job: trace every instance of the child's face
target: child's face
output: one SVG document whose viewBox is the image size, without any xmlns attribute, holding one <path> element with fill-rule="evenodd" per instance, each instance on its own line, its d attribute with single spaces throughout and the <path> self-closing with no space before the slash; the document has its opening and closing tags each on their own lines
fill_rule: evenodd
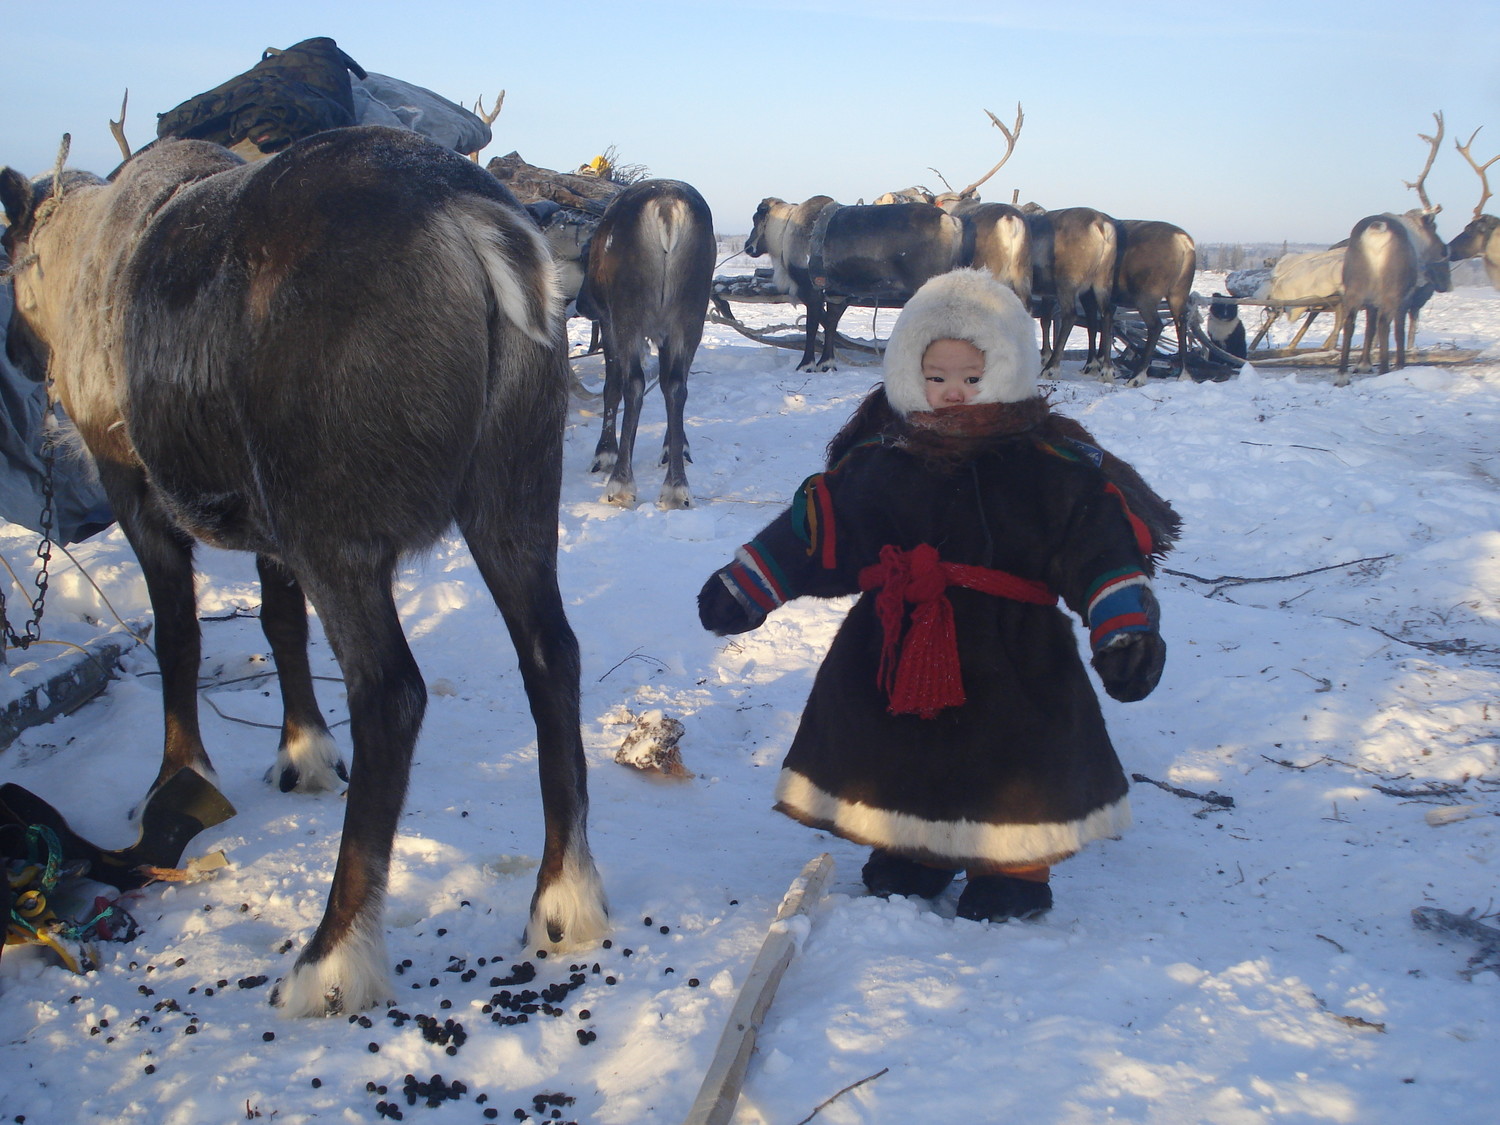
<svg viewBox="0 0 1500 1125">
<path fill-rule="evenodd" d="M 952 338 L 940 338 L 932 342 L 923 354 L 921 367 L 928 405 L 934 410 L 950 406 L 967 404 L 977 394 L 985 365 L 985 354 L 969 341 Z"/>
</svg>

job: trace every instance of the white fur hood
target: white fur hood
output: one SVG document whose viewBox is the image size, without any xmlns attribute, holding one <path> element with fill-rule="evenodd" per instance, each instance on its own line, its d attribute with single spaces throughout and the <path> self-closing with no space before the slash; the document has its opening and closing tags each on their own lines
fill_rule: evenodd
<svg viewBox="0 0 1500 1125">
<path fill-rule="evenodd" d="M 884 359 L 884 380 L 888 402 L 901 415 L 929 411 L 921 368 L 922 356 L 935 339 L 954 338 L 971 342 L 985 354 L 986 364 L 974 403 L 1018 402 L 1036 396 L 1041 362 L 1030 315 L 1015 294 L 985 270 L 960 269 L 932 278 L 923 285 L 901 310 L 886 347 Z"/>
</svg>

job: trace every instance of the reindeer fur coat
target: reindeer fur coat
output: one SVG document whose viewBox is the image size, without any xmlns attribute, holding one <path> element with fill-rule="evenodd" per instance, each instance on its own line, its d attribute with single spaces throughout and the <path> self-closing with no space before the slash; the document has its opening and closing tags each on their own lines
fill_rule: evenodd
<svg viewBox="0 0 1500 1125">
<path fill-rule="evenodd" d="M 887 398 L 892 372 L 888 365 L 886 388 L 876 388 L 831 446 L 829 468 L 804 482 L 792 504 L 706 583 L 698 599 L 702 624 L 719 635 L 755 629 L 773 608 L 797 596 L 832 597 L 860 593 L 819 669 L 779 779 L 776 808 L 804 824 L 944 867 L 1051 863 L 1071 855 L 1091 839 L 1116 835 L 1129 824 L 1128 785 L 1110 739 L 1070 620 L 1053 596 L 1088 625 L 1095 666 L 1109 694 L 1126 701 L 1141 698 L 1155 686 L 1164 654 L 1148 575 L 1177 532 L 1177 515 L 1127 465 L 1097 449 L 1079 424 L 1053 414 L 1040 397 L 1016 398 L 1004 386 L 983 405 L 904 413 Z M 962 688 L 952 698 L 902 707 L 890 675 L 892 629 L 911 648 L 929 604 L 911 592 L 882 608 L 893 560 L 915 560 L 924 550 L 961 575 L 1000 572 L 1017 581 L 1015 597 L 951 580 L 945 590 Z"/>
</svg>

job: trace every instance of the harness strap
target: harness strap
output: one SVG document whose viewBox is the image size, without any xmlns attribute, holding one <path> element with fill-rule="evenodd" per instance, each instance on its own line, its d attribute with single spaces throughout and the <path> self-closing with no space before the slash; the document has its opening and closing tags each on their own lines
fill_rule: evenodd
<svg viewBox="0 0 1500 1125">
<path fill-rule="evenodd" d="M 921 543 L 908 551 L 890 544 L 882 547 L 878 562 L 862 569 L 858 577 L 861 591 L 878 590 L 874 606 L 884 634 L 877 682 L 887 692 L 891 714 L 915 714 L 926 719 L 966 701 L 959 664 L 952 606 L 945 590 L 952 585 L 1029 604 L 1055 605 L 1058 597 L 1043 583 L 991 568 L 942 561 L 934 547 Z M 902 635 L 906 604 L 911 603 L 910 624 Z"/>
<path fill-rule="evenodd" d="M 824 262 L 824 247 L 829 223 L 835 213 L 843 207 L 836 202 L 830 202 L 821 209 L 815 219 L 810 232 L 809 241 L 809 273 L 813 285 L 821 289 L 826 285 L 827 280 Z"/>
</svg>

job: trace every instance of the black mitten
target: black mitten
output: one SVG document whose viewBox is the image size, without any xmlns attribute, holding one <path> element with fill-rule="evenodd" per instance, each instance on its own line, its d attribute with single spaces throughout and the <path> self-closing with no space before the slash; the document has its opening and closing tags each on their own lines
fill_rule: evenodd
<svg viewBox="0 0 1500 1125">
<path fill-rule="evenodd" d="M 748 607 L 731 591 L 724 571 L 720 570 L 711 575 L 698 595 L 699 618 L 704 628 L 720 636 L 741 633 L 755 629 L 765 621 L 766 614 L 753 607 Z"/>
<path fill-rule="evenodd" d="M 1096 653 L 1092 662 L 1108 694 L 1116 700 L 1123 702 L 1139 701 L 1149 695 L 1158 684 L 1164 665 L 1167 646 L 1158 633 L 1123 633 L 1114 644 Z"/>
</svg>

